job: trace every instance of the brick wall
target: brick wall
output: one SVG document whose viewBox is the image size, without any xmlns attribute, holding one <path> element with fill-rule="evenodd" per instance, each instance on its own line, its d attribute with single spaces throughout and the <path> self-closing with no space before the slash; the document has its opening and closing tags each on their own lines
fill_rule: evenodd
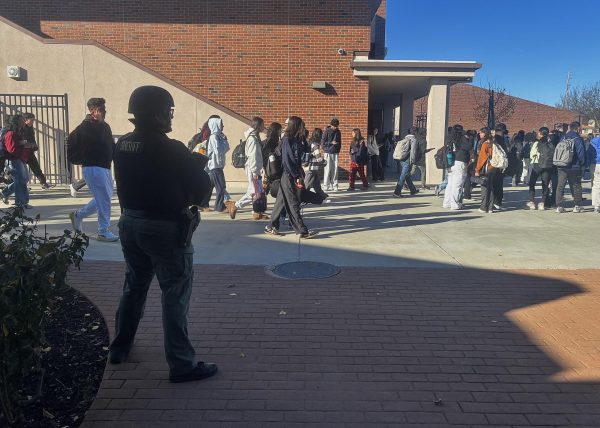
<svg viewBox="0 0 600 428">
<path fill-rule="evenodd" d="M 505 122 L 511 134 L 520 130 L 530 131 L 545 126 L 553 129 L 555 123 L 568 123 L 579 118 L 579 114 L 512 96 L 516 103 L 515 113 Z M 487 92 L 483 89 L 469 84 L 458 84 L 451 87 L 449 113 L 449 126 L 458 123 L 463 125 L 467 129 L 478 129 L 487 125 L 487 121 L 481 122 L 474 118 L 474 106 L 481 105 L 477 100 L 483 99 L 487 101 Z M 427 104 L 425 99 L 415 101 L 415 117 L 421 110 L 422 102 L 425 101 L 425 113 Z"/>
<path fill-rule="evenodd" d="M 31 0 L 26 8 L 17 1 L 3 7 L 3 16 L 34 32 L 50 38 L 94 40 L 121 54 L 246 117 L 260 114 L 267 122 L 276 121 L 283 122 L 289 114 L 301 115 L 309 128 L 325 126 L 333 116 L 339 117 L 346 147 L 350 137 L 350 130 L 355 127 L 366 129 L 368 114 L 368 81 L 355 78 L 350 67 L 353 51 L 366 51 L 370 49 L 373 8 L 380 17 L 385 17 L 385 1 L 343 0 L 186 0 L 175 1 L 155 0 L 107 0 L 100 2 L 88 0 Z M 321 92 L 310 88 L 314 80 L 329 82 L 330 86 Z M 347 55 L 338 55 L 338 48 L 346 49 Z M 375 39 L 381 41 L 383 32 Z"/>
</svg>

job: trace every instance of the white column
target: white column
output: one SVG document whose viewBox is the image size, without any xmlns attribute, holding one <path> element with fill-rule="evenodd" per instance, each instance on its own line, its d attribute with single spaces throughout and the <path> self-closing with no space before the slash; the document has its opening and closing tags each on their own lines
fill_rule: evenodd
<svg viewBox="0 0 600 428">
<path fill-rule="evenodd" d="M 407 135 L 409 128 L 413 125 L 414 95 L 404 93 L 402 97 L 402 103 L 400 109 L 400 134 L 402 138 Z"/>
<path fill-rule="evenodd" d="M 443 179 L 443 171 L 436 168 L 435 164 L 434 155 L 437 150 L 443 146 L 446 137 L 448 120 L 449 87 L 447 79 L 432 79 L 430 86 L 428 99 L 427 122 L 427 136 L 428 148 L 434 147 L 435 149 L 426 154 L 426 175 L 428 184 L 439 184 Z"/>
</svg>

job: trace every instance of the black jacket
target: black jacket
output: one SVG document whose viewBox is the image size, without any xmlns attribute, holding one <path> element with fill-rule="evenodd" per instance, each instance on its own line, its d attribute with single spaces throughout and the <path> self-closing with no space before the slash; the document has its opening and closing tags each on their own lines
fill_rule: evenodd
<svg viewBox="0 0 600 428">
<path fill-rule="evenodd" d="M 451 141 L 447 141 L 446 144 L 455 154 L 455 160 L 458 161 L 464 162 L 468 164 L 471 160 L 471 156 L 472 144 L 470 140 L 467 136 L 463 135 L 458 142 L 454 143 Z"/>
<path fill-rule="evenodd" d="M 105 122 L 100 122 L 96 121 L 88 114 L 80 125 L 70 134 L 68 144 L 73 147 L 77 147 L 80 152 L 82 166 L 87 167 L 95 166 L 110 169 L 114 150 L 114 142 L 111 127 Z"/>
<path fill-rule="evenodd" d="M 210 181 L 205 171 L 206 157 L 190 153 L 182 142 L 170 139 L 163 132 L 137 129 L 131 133 L 121 137 L 117 143 L 114 155 L 115 175 L 119 200 L 122 208 L 156 213 L 167 218 L 176 216 L 185 208 L 200 202 L 207 192 Z"/>
<path fill-rule="evenodd" d="M 323 148 L 325 153 L 333 154 L 340 153 L 341 147 L 341 133 L 339 129 L 334 130 L 330 125 L 325 130 L 323 134 L 321 144 Z M 331 144 L 335 141 L 338 144 Z"/>
</svg>

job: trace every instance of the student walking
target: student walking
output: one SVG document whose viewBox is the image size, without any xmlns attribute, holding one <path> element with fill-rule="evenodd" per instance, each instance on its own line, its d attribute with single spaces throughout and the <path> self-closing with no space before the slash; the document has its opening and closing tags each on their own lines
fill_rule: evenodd
<svg viewBox="0 0 600 428">
<path fill-rule="evenodd" d="M 310 158 L 305 175 L 304 183 L 307 190 L 313 189 L 315 193 L 321 197 L 321 199 L 325 200 L 330 196 L 322 190 L 319 172 L 325 162 L 325 161 L 320 152 L 320 142 L 322 138 L 322 130 L 319 128 L 315 128 L 312 133 L 308 141 L 310 153 Z"/>
<path fill-rule="evenodd" d="M 464 133 L 463 127 L 457 124 L 453 126 L 452 130 L 445 144 L 448 152 L 454 153 L 454 165 L 448 169 L 448 184 L 444 194 L 443 207 L 448 209 L 459 210 L 463 208 L 463 191 L 465 178 L 467 174 L 467 170 L 471 157 L 472 144 Z"/>
<path fill-rule="evenodd" d="M 369 155 L 367 145 L 363 137 L 359 128 L 354 128 L 352 141 L 350 145 L 350 156 L 351 158 L 350 163 L 349 186 L 348 191 L 355 191 L 355 185 L 356 175 L 358 174 L 362 181 L 362 189 L 365 190 L 369 187 L 365 171 L 365 166 L 369 160 Z"/>
<path fill-rule="evenodd" d="M 260 137 L 260 133 L 265 130 L 263 118 L 253 116 L 250 128 L 244 133 L 245 141 L 245 155 L 246 157 L 245 170 L 248 182 L 247 192 L 237 202 L 227 201 L 226 205 L 231 218 L 234 219 L 238 210 L 253 202 L 253 197 L 258 187 L 262 187 L 262 176 L 263 162 L 262 145 Z M 252 215 L 253 220 L 269 219 L 269 217 L 263 212 L 253 212 Z"/>
<path fill-rule="evenodd" d="M 326 191 L 339 191 L 338 180 L 338 171 L 339 155 L 341 148 L 341 132 L 339 129 L 339 120 L 334 117 L 331 121 L 329 126 L 324 130 L 321 143 L 324 151 L 324 157 L 326 162 L 324 174 L 324 184 L 326 188 Z"/>
<path fill-rule="evenodd" d="M 532 145 L 529 153 L 531 170 L 529 181 L 529 201 L 526 206 L 531 210 L 543 210 L 552 205 L 550 190 L 550 184 L 554 170 L 553 159 L 555 147 L 548 138 L 549 130 L 547 127 L 543 127 L 538 130 L 537 140 Z M 541 178 L 542 192 L 542 198 L 540 203 L 536 205 L 535 198 L 535 189 L 538 178 Z M 525 141 L 533 139 L 533 133 L 528 133 L 525 137 Z"/>
<path fill-rule="evenodd" d="M 569 125 L 569 131 L 557 145 L 555 151 L 554 160 L 554 164 L 558 169 L 558 181 L 556 203 L 557 207 L 556 212 L 561 213 L 566 212 L 563 206 L 564 190 L 568 181 L 572 191 L 575 205 L 573 209 L 573 213 L 578 213 L 583 212 L 582 203 L 582 178 L 581 169 L 585 164 L 585 149 L 584 142 L 579 133 L 580 123 L 575 121 Z"/>
<path fill-rule="evenodd" d="M 265 227 L 265 233 L 273 235 L 280 235 L 279 231 L 280 223 L 280 214 L 285 209 L 289 216 L 289 219 L 295 231 L 304 239 L 312 238 L 318 233 L 307 228 L 303 221 L 300 209 L 301 195 L 304 184 L 302 176 L 302 169 L 303 141 L 305 134 L 305 129 L 304 124 L 301 118 L 296 116 L 291 116 L 288 121 L 281 145 L 282 149 L 282 163 L 283 171 L 281 179 L 279 192 L 272 212 L 270 224 Z"/>
<path fill-rule="evenodd" d="M 27 209 L 33 208 L 29 204 L 29 193 L 28 189 L 29 175 L 26 165 L 31 154 L 31 149 L 29 144 L 25 137 L 25 122 L 22 115 L 13 115 L 8 121 L 8 125 L 4 132 L 3 137 L 4 143 L 2 148 L 4 152 L 4 156 L 8 161 L 8 167 L 11 171 L 13 180 L 1 193 L 1 197 L 4 204 L 8 205 L 10 196 L 14 193 L 15 197 L 15 206 Z"/>
<path fill-rule="evenodd" d="M 223 168 L 224 169 L 226 161 L 226 154 L 229 150 L 229 144 L 227 139 L 223 132 L 223 122 L 221 118 L 217 116 L 209 119 L 208 125 L 210 129 L 210 135 L 207 142 L 208 172 L 212 185 L 216 189 L 214 211 L 218 212 L 222 212 L 226 211 L 225 202 L 229 200 L 229 196 L 226 189 L 226 182 Z"/>
<path fill-rule="evenodd" d="M 372 134 L 368 136 L 367 143 L 369 158 L 369 167 L 371 174 L 371 179 L 374 181 L 384 181 L 383 166 L 381 160 L 380 151 L 384 150 L 384 146 L 383 139 L 380 137 L 378 128 L 374 128 Z"/>
<path fill-rule="evenodd" d="M 91 98 L 87 104 L 89 113 L 80 125 L 69 135 L 68 142 L 70 153 L 77 153 L 78 161 L 82 166 L 84 178 L 92 194 L 92 199 L 82 208 L 69 214 L 73 229 L 81 232 L 83 219 L 95 213 L 98 215 L 98 226 L 97 241 L 116 242 L 119 238 L 109 230 L 110 223 L 111 200 L 113 192 L 113 185 L 111 169 L 114 147 L 114 142 L 111 127 L 105 122 L 106 110 L 104 98 Z"/>
<path fill-rule="evenodd" d="M 594 207 L 594 213 L 600 213 L 600 144 L 600 136 L 597 136 L 591 140 L 590 145 L 590 171 L 594 170 L 593 171 L 592 176 L 592 204 Z"/>
<path fill-rule="evenodd" d="M 25 125 L 24 129 L 25 139 L 29 142 L 30 150 L 29 157 L 27 163 L 31 171 L 39 181 L 43 190 L 48 189 L 55 186 L 47 184 L 47 178 L 42 171 L 38 160 L 35 154 L 35 152 L 39 150 L 39 146 L 37 144 L 35 136 L 35 131 L 33 127 L 35 116 L 31 113 L 24 113 L 23 117 Z"/>
<path fill-rule="evenodd" d="M 418 151 L 419 149 L 416 134 L 418 130 L 416 127 L 411 127 L 407 136 L 396 144 L 393 155 L 394 159 L 399 162 L 400 172 L 397 184 L 394 191 L 393 196 L 398 198 L 402 197 L 401 192 L 405 184 L 407 185 L 411 195 L 415 195 L 419 192 L 414 185 L 410 175 L 412 165 L 416 162 L 419 157 Z"/>
<path fill-rule="evenodd" d="M 494 193 L 499 187 L 499 183 L 503 178 L 502 169 L 492 166 L 492 160 L 495 150 L 499 150 L 501 141 L 503 143 L 503 136 L 497 134 L 493 137 L 488 133 L 481 139 L 483 142 L 481 146 L 475 171 L 475 176 L 484 178 L 485 182 L 481 185 L 482 199 L 479 211 L 483 213 L 493 213 L 495 208 L 494 201 L 495 196 Z"/>
</svg>

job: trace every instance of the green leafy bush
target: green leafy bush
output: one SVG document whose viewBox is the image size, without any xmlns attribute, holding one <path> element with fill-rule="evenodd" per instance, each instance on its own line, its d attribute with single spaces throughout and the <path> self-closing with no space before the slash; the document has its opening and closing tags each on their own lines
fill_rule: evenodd
<svg viewBox="0 0 600 428">
<path fill-rule="evenodd" d="M 45 352 L 42 325 L 45 315 L 51 306 L 56 293 L 67 286 L 66 279 L 68 271 L 71 266 L 79 267 L 89 242 L 87 236 L 66 230 L 61 236 L 49 236 L 45 233 L 41 234 L 38 227 L 39 215 L 34 219 L 25 216 L 22 208 L 14 208 L 4 212 L 0 218 L 0 402 L 5 421 L 11 425 L 18 423 L 20 415 L 20 405 L 26 401 L 21 395 L 20 390 L 24 377 L 40 368 L 41 355 Z"/>
</svg>

